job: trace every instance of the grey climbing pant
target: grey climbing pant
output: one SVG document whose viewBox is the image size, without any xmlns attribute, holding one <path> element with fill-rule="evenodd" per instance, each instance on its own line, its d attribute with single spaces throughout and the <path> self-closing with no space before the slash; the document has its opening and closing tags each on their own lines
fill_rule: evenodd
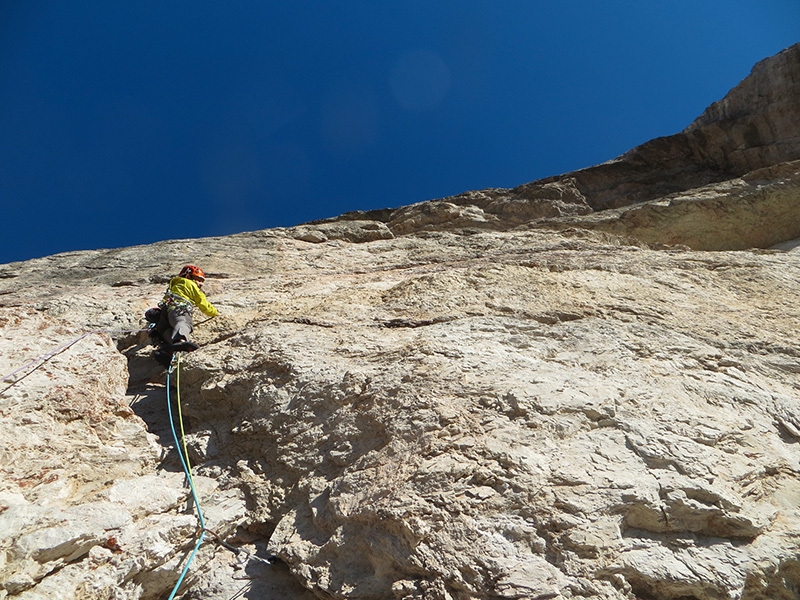
<svg viewBox="0 0 800 600">
<path fill-rule="evenodd" d="M 164 340 L 170 344 L 182 341 L 191 341 L 190 335 L 193 330 L 192 312 L 190 307 L 174 306 L 168 307 L 168 321 L 171 329 L 165 332 L 163 336 Z"/>
</svg>

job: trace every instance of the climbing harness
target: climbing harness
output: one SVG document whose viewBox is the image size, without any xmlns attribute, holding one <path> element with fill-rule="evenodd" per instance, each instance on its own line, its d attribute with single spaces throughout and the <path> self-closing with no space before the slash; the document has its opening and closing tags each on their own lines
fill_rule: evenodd
<svg viewBox="0 0 800 600">
<path fill-rule="evenodd" d="M 173 307 L 173 310 L 178 314 L 184 314 L 188 312 L 191 312 L 193 305 L 189 300 L 180 295 L 173 292 L 168 289 L 165 293 L 163 299 L 159 302 L 158 306 L 163 310 Z"/>
<path fill-rule="evenodd" d="M 191 301 L 184 297 L 169 290 L 167 290 L 162 300 L 159 304 L 159 306 L 165 306 L 192 307 Z"/>
</svg>

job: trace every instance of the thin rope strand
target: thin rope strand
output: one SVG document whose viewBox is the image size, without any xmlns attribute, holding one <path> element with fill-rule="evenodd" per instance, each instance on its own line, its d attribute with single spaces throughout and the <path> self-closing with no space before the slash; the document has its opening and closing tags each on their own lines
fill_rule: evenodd
<svg viewBox="0 0 800 600">
<path fill-rule="evenodd" d="M 189 457 L 184 428 L 184 424 L 182 415 L 180 391 L 181 353 L 177 353 L 177 358 L 176 381 L 177 399 L 178 415 L 183 451 L 183 455 L 185 459 L 187 475 L 192 488 L 194 488 L 194 484 L 191 465 Z"/>
<path fill-rule="evenodd" d="M 173 600 L 188 571 L 191 564 L 205 538 L 206 532 L 205 523 L 191 473 L 190 469 L 187 463 L 188 457 L 184 457 L 181 447 L 181 439 L 179 441 L 173 418 L 170 393 L 171 381 L 171 374 L 173 370 L 173 365 L 170 365 L 167 371 L 166 389 L 167 406 L 170 424 L 177 451 L 187 478 L 200 525 L 201 530 L 201 534 L 168 599 Z M 178 353 L 176 363 L 176 384 L 179 418 L 181 414 L 180 401 L 180 353 Z M 183 424 L 181 419 L 181 433 L 183 436 Z"/>
<path fill-rule="evenodd" d="M 57 347 L 53 350 L 32 360 L 20 367 L 1 377 L 0 382 L 4 382 L 12 377 L 17 373 L 35 365 L 45 362 L 59 353 L 64 351 L 79 341 L 92 334 L 99 333 L 108 333 L 110 334 L 117 333 L 121 334 L 126 333 L 139 333 L 148 330 L 104 330 L 100 329 L 87 332 Z"/>
</svg>

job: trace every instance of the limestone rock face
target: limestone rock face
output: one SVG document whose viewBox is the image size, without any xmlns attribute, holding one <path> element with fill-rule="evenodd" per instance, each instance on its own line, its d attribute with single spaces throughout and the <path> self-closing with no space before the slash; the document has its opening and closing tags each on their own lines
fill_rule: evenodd
<svg viewBox="0 0 800 600">
<path fill-rule="evenodd" d="M 800 367 L 793 336 L 800 323 L 794 295 L 800 267 L 795 251 L 699 253 L 687 250 L 657 251 L 579 230 L 425 234 L 363 243 L 305 242 L 278 231 L 106 251 L 72 253 L 2 267 L 3 373 L 90 328 L 138 329 L 138 317 L 163 291 L 159 280 L 178 256 L 191 256 L 209 272 L 209 294 L 222 316 L 197 326 L 196 337 L 203 347 L 182 360 L 181 389 L 189 450 L 210 530 L 258 556 L 277 555 L 282 562 L 272 566 L 243 561 L 224 547 L 203 545 L 184 597 L 227 598 L 242 586 L 239 573 L 266 597 L 375 598 L 789 598 L 800 550 L 800 406 L 797 401 Z M 141 334 L 113 334 L 129 363 L 101 332 L 87 336 L 21 379 L 14 375 L 0 397 L 4 445 L 1 529 L 3 538 L 2 589 L 12 598 L 89 598 L 87 590 L 114 590 L 117 598 L 159 598 L 169 591 L 195 538 L 196 525 L 166 426 L 164 378 Z M 277 580 L 290 587 L 269 596 Z"/>
<path fill-rule="evenodd" d="M 207 534 L 176 598 L 477 600 L 485 598 L 635 600 L 764 600 L 796 598 L 800 582 L 800 357 L 795 338 L 800 322 L 796 291 L 800 273 L 797 156 L 745 149 L 731 160 L 747 171 L 629 205 L 600 211 L 581 173 L 507 190 L 484 190 L 394 210 L 372 211 L 288 228 L 127 248 L 67 253 L 0 267 L 0 600 L 79 599 L 151 600 L 168 598 L 200 534 L 194 503 L 185 482 L 170 421 L 180 421 Z M 169 377 L 153 359 L 141 315 L 158 301 L 170 276 L 187 263 L 202 265 L 208 275 L 205 289 L 221 314 L 213 320 L 195 319 L 199 351 L 186 355 Z M 685 134 L 736 117 L 735 96 L 704 114 Z M 758 65 L 753 74 L 769 81 L 776 58 Z M 784 112 L 766 106 L 756 112 L 776 122 Z M 729 127 L 728 141 L 746 128 Z M 776 164 L 753 166 L 765 156 Z"/>
<path fill-rule="evenodd" d="M 630 236 L 649 244 L 685 245 L 697 250 L 718 250 L 766 248 L 800 237 L 800 161 L 791 161 L 750 172 L 740 177 L 674 194 L 656 200 L 598 212 L 579 218 L 552 219 L 547 222 L 531 223 L 531 227 L 548 226 L 558 228 L 579 227 Z"/>
<path fill-rule="evenodd" d="M 800 109 L 800 43 L 774 56 L 757 63 L 747 79 L 737 86 L 722 100 L 714 103 L 684 131 L 696 144 L 696 153 L 703 159 L 737 174 L 741 174 L 783 162 L 794 160 L 800 157 L 800 123 L 797 118 Z"/>
<path fill-rule="evenodd" d="M 572 178 L 556 182 L 524 185 L 509 191 L 499 189 L 470 192 L 440 200 L 421 203 L 398 209 L 390 214 L 387 221 L 388 228 L 399 235 L 423 231 L 457 230 L 467 228 L 492 229 L 504 229 L 548 218 L 590 214 L 593 210 L 587 205 L 585 197 L 578 191 Z"/>
</svg>

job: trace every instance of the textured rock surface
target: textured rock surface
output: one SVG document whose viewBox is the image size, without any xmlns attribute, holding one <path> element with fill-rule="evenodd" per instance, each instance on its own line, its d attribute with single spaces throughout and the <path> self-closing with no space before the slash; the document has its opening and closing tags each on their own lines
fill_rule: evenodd
<svg viewBox="0 0 800 600">
<path fill-rule="evenodd" d="M 62 255 L 4 267 L 2 372 L 89 327 L 137 328 L 136 316 L 159 296 L 163 283 L 154 283 L 178 256 L 191 256 L 210 270 L 209 292 L 223 314 L 196 329 L 204 349 L 184 359 L 182 386 L 191 458 L 199 466 L 209 527 L 264 553 L 266 541 L 302 585 L 323 597 L 384 598 L 554 597 L 765 598 L 791 594 L 800 538 L 798 355 L 793 339 L 800 317 L 793 297 L 800 268 L 796 252 L 729 252 L 653 251 L 589 233 L 522 232 L 463 235 L 439 233 L 359 244 L 302 242 L 278 231 L 126 249 Z M 87 337 L 2 393 L 4 530 L 4 589 L 18 598 L 56 597 L 51 590 L 120 588 L 117 598 L 156 598 L 168 591 L 194 538 L 194 520 L 172 455 L 164 425 L 163 376 L 135 335 L 120 338 L 130 369 L 102 334 Z M 235 555 L 208 544 L 189 583 L 198 597 L 229 597 L 233 592 L 218 581 L 237 573 Z M 255 562 L 253 581 L 266 586 L 274 569 Z"/>
<path fill-rule="evenodd" d="M 524 185 L 514 191 L 486 190 L 396 210 L 376 211 L 292 228 L 120 249 L 70 253 L 0 266 L 0 376 L 16 371 L 0 388 L 0 599 L 154 599 L 168 596 L 199 533 L 169 429 L 164 372 L 153 362 L 139 316 L 159 299 L 168 276 L 188 262 L 202 265 L 209 275 L 206 289 L 222 314 L 195 329 L 201 350 L 183 358 L 180 374 L 187 443 L 208 528 L 229 545 L 203 544 L 179 595 L 184 599 L 373 598 L 460 600 L 484 598 L 764 600 L 797 598 L 800 579 L 800 353 L 794 340 L 800 321 L 796 292 L 800 269 L 795 230 L 798 165 L 782 155 L 780 162 L 669 195 L 601 213 L 577 176 Z M 711 108 L 691 129 L 713 127 L 713 114 L 732 115 L 733 100 Z M 758 65 L 753 74 L 772 72 L 778 60 Z M 782 242 L 778 250 L 740 250 Z M 280 557 L 272 566 L 252 558 Z"/>
<path fill-rule="evenodd" d="M 800 237 L 800 161 L 792 161 L 757 170 L 727 181 L 698 188 L 622 208 L 597 212 L 582 218 L 568 218 L 549 221 L 549 225 L 558 228 L 579 227 L 599 230 L 632 237 L 649 244 L 685 245 L 697 250 L 710 250 L 768 248 L 782 242 Z M 532 226 L 543 226 L 541 222 Z"/>
</svg>

